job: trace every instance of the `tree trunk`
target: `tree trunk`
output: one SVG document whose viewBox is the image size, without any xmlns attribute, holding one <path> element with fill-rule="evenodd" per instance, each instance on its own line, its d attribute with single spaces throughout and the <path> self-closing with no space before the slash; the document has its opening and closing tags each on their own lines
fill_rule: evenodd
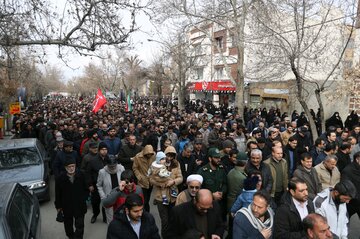
<svg viewBox="0 0 360 239">
<path fill-rule="evenodd" d="M 178 110 L 182 110 L 185 109 L 185 99 L 184 90 L 181 88 L 183 88 L 182 85 L 179 89 L 178 96 Z"/>
</svg>

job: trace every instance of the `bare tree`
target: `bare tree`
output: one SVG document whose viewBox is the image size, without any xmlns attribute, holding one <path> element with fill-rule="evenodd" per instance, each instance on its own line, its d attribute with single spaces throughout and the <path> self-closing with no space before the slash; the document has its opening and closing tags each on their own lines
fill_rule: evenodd
<svg viewBox="0 0 360 239">
<path fill-rule="evenodd" d="M 100 47 L 109 45 L 120 46 L 126 42 L 130 34 L 137 30 L 136 18 L 140 11 L 145 11 L 149 8 L 151 1 L 144 1 L 138 0 L 134 1 L 124 0 L 126 1 L 109 0 L 105 1 L 101 0 L 92 0 L 66 1 L 62 4 L 43 0 L 32 0 L 28 1 L 16 0 L 4 0 L 0 7 L 0 46 L 5 50 L 15 46 L 54 45 L 59 46 L 59 55 L 62 55 L 61 48 L 66 47 L 70 47 L 82 54 L 86 54 L 90 51 L 94 51 Z"/>
<path fill-rule="evenodd" d="M 303 108 L 310 122 L 313 138 L 317 137 L 316 127 L 308 105 L 308 97 L 312 90 L 316 97 L 321 113 L 322 131 L 325 130 L 323 99 L 322 95 L 324 91 L 332 87 L 335 80 L 339 80 L 343 78 L 342 62 L 344 54 L 351 39 L 355 22 L 356 10 L 354 1 L 324 1 L 312 0 L 302 1 L 294 0 L 290 1 L 274 0 L 275 1 L 258 2 L 254 10 L 263 14 L 253 15 L 254 24 L 252 29 L 258 33 L 257 37 L 253 37 L 252 42 L 255 47 L 253 62 L 255 66 L 259 69 L 258 74 L 268 71 L 274 74 L 268 79 L 295 79 L 296 85 L 295 90 L 297 99 Z M 292 75 L 288 75 L 291 71 Z"/>
</svg>

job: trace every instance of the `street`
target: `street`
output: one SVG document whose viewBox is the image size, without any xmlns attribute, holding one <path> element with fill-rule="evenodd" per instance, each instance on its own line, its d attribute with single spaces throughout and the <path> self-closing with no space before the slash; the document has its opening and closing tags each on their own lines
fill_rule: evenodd
<svg viewBox="0 0 360 239">
<path fill-rule="evenodd" d="M 52 177 L 51 184 L 51 201 L 43 203 L 41 203 L 41 207 L 42 239 L 66 239 L 64 228 L 62 223 L 59 223 L 55 220 L 56 216 L 56 211 L 54 205 L 54 181 Z M 97 219 L 96 223 L 92 224 L 90 223 L 90 219 L 92 215 L 91 205 L 88 205 L 88 211 L 85 217 L 85 228 L 84 239 L 97 239 L 106 238 L 107 224 L 104 223 L 103 224 L 101 214 Z M 349 239 L 360 239 L 360 222 L 358 217 L 355 214 L 351 219 L 350 224 Z M 155 218 L 157 224 L 160 232 L 160 220 L 156 206 L 150 203 L 150 210 L 152 214 Z"/>
<path fill-rule="evenodd" d="M 41 203 L 41 219 L 42 227 L 41 225 L 42 234 L 41 238 L 46 239 L 66 239 L 66 237 L 63 223 L 56 222 L 56 210 L 54 204 L 55 192 L 55 188 L 53 176 L 52 175 L 51 182 L 51 201 L 43 203 Z M 97 221 L 93 224 L 90 223 L 92 212 L 91 205 L 88 205 L 88 210 L 85 216 L 85 226 L 84 239 L 97 239 L 106 238 L 107 224 L 102 222 L 102 216 L 100 215 L 98 216 Z M 158 214 L 157 208 L 151 202 L 150 207 L 151 212 L 154 216 L 160 231 L 160 220 Z"/>
</svg>

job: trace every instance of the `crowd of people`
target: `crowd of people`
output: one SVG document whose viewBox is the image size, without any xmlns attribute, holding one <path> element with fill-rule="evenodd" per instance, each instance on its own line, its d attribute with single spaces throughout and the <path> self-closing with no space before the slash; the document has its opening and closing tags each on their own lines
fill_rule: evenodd
<svg viewBox="0 0 360 239">
<path fill-rule="evenodd" d="M 46 148 L 50 158 L 50 167 L 55 178 L 55 207 L 58 213 L 57 220 L 64 223 L 66 236 L 70 238 L 84 238 L 84 216 L 87 211 L 86 201 L 90 199 L 92 210 L 91 223 L 96 223 L 100 213 L 103 222 L 108 223 L 107 239 L 132 238 L 223 238 L 225 234 L 229 238 L 347 238 L 350 217 L 360 213 L 360 123 L 356 113 L 352 112 L 343 123 L 337 111 L 325 123 L 327 131 L 321 133 L 321 123 L 317 114 L 313 114 L 320 136 L 313 141 L 308 120 L 303 112 L 299 114 L 295 110 L 291 115 L 274 108 L 268 109 L 247 109 L 242 113 L 237 112 L 237 108 L 217 107 L 203 101 L 187 102 L 185 110 L 179 110 L 170 100 L 141 98 L 134 101 L 132 112 L 126 112 L 122 101 L 110 101 L 97 113 L 93 114 L 91 100 L 66 98 L 34 103 L 23 114 L 15 116 L 13 120 L 14 138 L 38 138 Z M 162 222 L 159 231 L 150 210 L 150 203 L 155 204 Z M 150 201 L 151 194 L 155 200 Z"/>
</svg>

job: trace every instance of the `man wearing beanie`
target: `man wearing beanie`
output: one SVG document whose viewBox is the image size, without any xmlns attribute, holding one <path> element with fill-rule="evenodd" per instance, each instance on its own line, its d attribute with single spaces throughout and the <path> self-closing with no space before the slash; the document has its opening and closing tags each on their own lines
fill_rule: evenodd
<svg viewBox="0 0 360 239">
<path fill-rule="evenodd" d="M 84 139 L 82 147 L 80 147 L 81 156 L 84 157 L 89 151 L 89 146 L 91 142 L 95 142 L 95 143 L 99 144 L 100 140 L 98 137 L 97 131 L 94 129 L 92 129 L 88 131 L 87 135 L 87 139 Z"/>
<path fill-rule="evenodd" d="M 88 192 L 84 176 L 80 170 L 76 170 L 76 163 L 75 159 L 70 156 L 67 156 L 64 162 L 64 167 L 66 171 L 60 174 L 55 180 L 55 206 L 57 210 L 58 214 L 57 220 L 60 220 L 62 216 L 63 219 L 66 236 L 70 238 L 83 238 L 84 230 L 84 217 L 87 210 L 86 201 L 87 196 Z"/>
<path fill-rule="evenodd" d="M 85 168 L 85 176 L 87 185 L 89 190 L 91 194 L 91 201 L 93 213 L 93 215 L 91 219 L 91 223 L 95 223 L 96 219 L 100 212 L 100 203 L 101 201 L 96 184 L 97 184 L 97 180 L 99 171 L 106 165 L 106 160 L 108 157 L 108 151 L 107 146 L 104 142 L 100 142 L 98 148 L 98 150 L 97 157 L 91 158 L 88 162 Z M 103 217 L 103 221 L 106 222 L 106 218 L 105 211 L 103 208 L 102 213 Z"/>
<path fill-rule="evenodd" d="M 65 172 L 64 163 L 65 165 L 65 159 L 69 157 L 73 158 L 73 159 L 76 163 L 78 166 L 80 163 L 80 158 L 76 151 L 73 150 L 73 142 L 71 141 L 64 141 L 63 145 L 63 149 L 62 151 L 58 151 L 55 157 L 55 159 L 53 163 L 53 172 L 55 177 L 57 177 L 63 172 Z"/>
</svg>

